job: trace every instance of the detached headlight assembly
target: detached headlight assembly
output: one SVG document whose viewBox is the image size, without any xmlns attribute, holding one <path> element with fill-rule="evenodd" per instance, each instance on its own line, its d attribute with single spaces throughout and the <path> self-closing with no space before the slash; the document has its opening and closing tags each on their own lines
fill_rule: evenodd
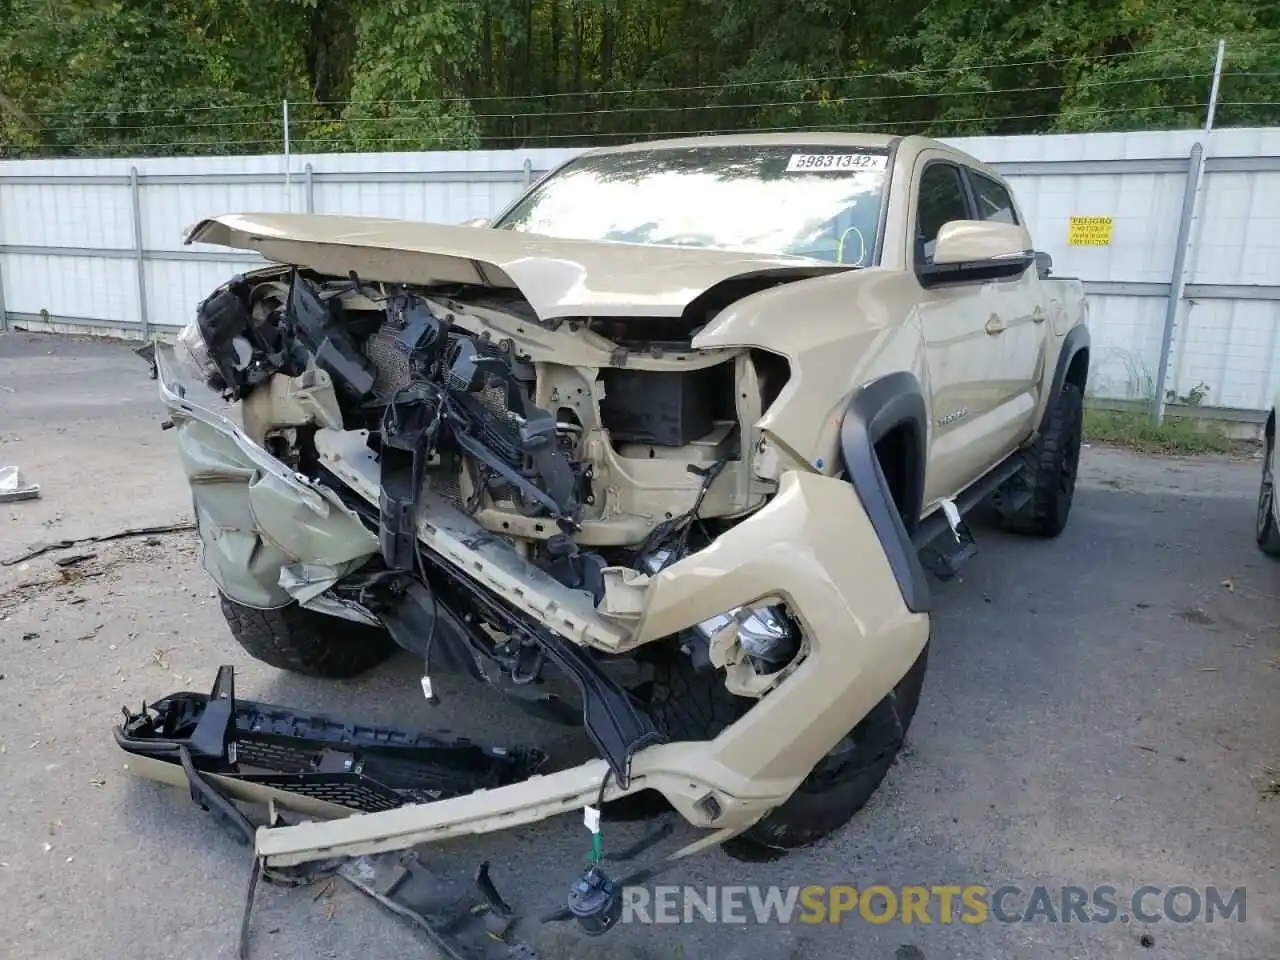
<svg viewBox="0 0 1280 960">
<path fill-rule="evenodd" d="M 202 333 L 198 319 L 189 322 L 179 333 L 175 339 L 174 348 L 174 359 L 189 376 L 203 383 L 216 373 L 216 367 L 211 359 L 208 345 Z"/>
<path fill-rule="evenodd" d="M 737 623 L 737 642 L 760 674 L 772 674 L 782 669 L 795 657 L 799 649 L 799 640 L 792 621 L 778 605 L 755 607 L 742 606 L 711 617 L 697 624 L 692 630 L 710 647 L 713 640 Z M 649 574 L 655 574 L 675 559 L 671 550 L 660 549 L 645 557 L 643 563 Z"/>
</svg>

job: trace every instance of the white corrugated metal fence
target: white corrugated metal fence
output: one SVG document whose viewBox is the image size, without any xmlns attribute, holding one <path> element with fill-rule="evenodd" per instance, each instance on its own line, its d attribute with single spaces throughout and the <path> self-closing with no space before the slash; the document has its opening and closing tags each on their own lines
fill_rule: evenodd
<svg viewBox="0 0 1280 960">
<path fill-rule="evenodd" d="M 1148 398 L 1159 381 L 1180 398 L 1207 387 L 1204 405 L 1256 411 L 1268 406 L 1280 382 L 1280 129 L 1213 130 L 953 139 L 949 141 L 999 168 L 1016 190 L 1038 247 L 1053 254 L 1056 273 L 1083 278 L 1090 297 L 1094 353 L 1090 393 L 1111 398 Z M 11 326 L 108 333 L 136 337 L 185 324 L 197 302 L 229 275 L 261 261 L 206 245 L 182 246 L 183 229 L 201 218 L 226 212 L 307 211 L 393 217 L 449 223 L 491 215 L 540 174 L 578 151 L 536 149 L 509 151 L 301 155 L 283 156 L 0 161 L 0 317 Z M 1105 246 L 1070 246 L 1068 220 L 1075 215 L 1112 218 L 1111 243 Z M 1180 232 L 1186 190 L 1195 198 L 1194 214 Z M 1168 358 L 1160 377 L 1162 346 Z"/>
</svg>

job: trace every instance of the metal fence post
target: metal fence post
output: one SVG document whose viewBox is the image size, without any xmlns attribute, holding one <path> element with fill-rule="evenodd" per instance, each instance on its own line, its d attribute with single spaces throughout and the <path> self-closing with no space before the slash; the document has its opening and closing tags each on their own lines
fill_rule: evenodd
<svg viewBox="0 0 1280 960">
<path fill-rule="evenodd" d="M 137 290 L 142 339 L 147 340 L 150 336 L 146 284 L 143 227 L 140 199 L 140 186 L 136 167 L 130 167 L 130 187 L 132 203 L 132 214 Z"/>
<path fill-rule="evenodd" d="M 1203 145 L 1197 141 L 1191 149 L 1184 187 L 1184 192 L 1163 327 L 1160 357 L 1156 375 L 1155 390 L 1151 402 L 1151 422 L 1156 425 L 1161 424 L 1164 413 L 1168 368 L 1175 326 L 1185 286 L 1185 270 L 1190 233 L 1203 166 Z"/>
<path fill-rule="evenodd" d="M 1212 131 L 1216 112 L 1225 53 L 1225 40 L 1219 39 L 1212 81 L 1205 127 L 1206 132 Z"/>
<path fill-rule="evenodd" d="M 0 334 L 8 330 L 7 309 L 4 296 L 3 273 L 3 269 L 7 259 L 6 254 L 0 253 Z"/>
<path fill-rule="evenodd" d="M 522 168 L 523 170 L 523 185 L 526 190 L 531 185 L 533 177 L 532 164 L 531 159 L 527 158 L 523 162 Z"/>
<path fill-rule="evenodd" d="M 7 309 L 4 296 L 3 271 L 6 258 L 5 254 L 0 254 L 0 334 L 8 330 L 7 314 Z"/>
<path fill-rule="evenodd" d="M 282 115 L 283 137 L 284 187 L 286 208 L 287 212 L 292 210 L 291 180 L 289 104 L 286 98 L 282 103 Z"/>
<path fill-rule="evenodd" d="M 305 187 L 305 209 L 308 214 L 314 213 L 314 190 L 313 169 L 312 165 L 309 161 L 304 167 Z"/>
</svg>

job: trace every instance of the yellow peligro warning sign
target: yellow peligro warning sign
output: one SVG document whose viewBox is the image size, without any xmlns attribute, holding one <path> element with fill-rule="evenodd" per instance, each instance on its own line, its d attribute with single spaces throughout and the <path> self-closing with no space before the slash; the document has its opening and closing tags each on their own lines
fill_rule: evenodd
<svg viewBox="0 0 1280 960">
<path fill-rule="evenodd" d="M 1074 246 L 1107 246 L 1111 243 L 1113 219 L 1109 217 L 1097 216 L 1070 216 L 1069 221 L 1068 244 Z"/>
</svg>

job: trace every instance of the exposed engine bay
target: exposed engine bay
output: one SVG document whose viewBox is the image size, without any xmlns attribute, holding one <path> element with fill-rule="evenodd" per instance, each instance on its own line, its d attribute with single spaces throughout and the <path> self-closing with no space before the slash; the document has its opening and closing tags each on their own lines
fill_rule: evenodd
<svg viewBox="0 0 1280 960">
<path fill-rule="evenodd" d="M 787 379 L 786 363 L 775 355 L 744 349 L 692 350 L 688 342 L 707 317 L 540 321 L 516 292 L 470 287 L 428 288 L 371 283 L 288 267 L 270 267 L 230 280 L 202 302 L 195 321 L 179 336 L 178 351 L 226 400 L 241 401 L 245 432 L 288 468 L 336 491 L 377 536 L 378 553 L 331 590 L 341 615 L 382 624 L 399 644 L 425 658 L 427 695 L 431 670 L 461 671 L 493 683 L 555 719 L 583 723 L 623 783 L 626 757 L 664 734 L 629 692 L 643 682 L 635 658 L 599 657 L 528 617 L 419 541 L 419 504 L 426 495 L 445 499 L 539 570 L 600 606 L 609 568 L 652 574 L 706 544 L 771 498 L 777 483 L 753 471 L 754 425 Z M 727 612 L 674 639 L 682 654 L 710 670 L 712 641 L 732 626 L 744 666 L 761 677 L 776 674 L 798 656 L 797 632 L 784 607 L 779 605 Z M 347 490 L 314 438 L 321 428 L 359 434 L 379 464 L 378 508 Z M 546 692 L 545 680 L 558 672 L 571 678 L 582 700 Z M 736 692 L 758 696 L 767 688 L 740 684 Z"/>
</svg>

